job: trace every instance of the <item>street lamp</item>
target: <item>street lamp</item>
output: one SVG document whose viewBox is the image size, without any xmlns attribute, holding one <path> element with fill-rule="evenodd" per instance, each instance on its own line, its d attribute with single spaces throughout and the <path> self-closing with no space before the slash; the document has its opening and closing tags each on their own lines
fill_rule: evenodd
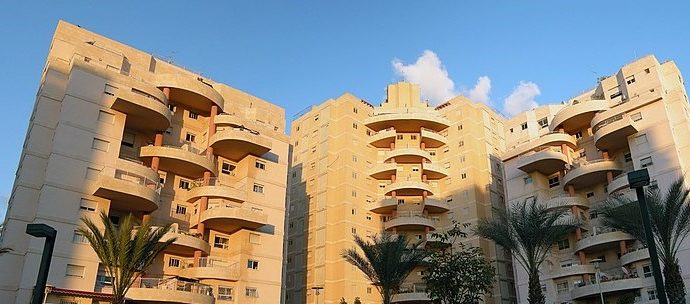
<svg viewBox="0 0 690 304">
<path fill-rule="evenodd" d="M 316 300 L 316 304 L 318 304 L 318 297 L 323 289 L 325 288 L 321 286 L 315 286 L 311 288 L 314 292 Z"/>
<path fill-rule="evenodd" d="M 605 304 L 604 297 L 601 285 L 600 264 L 603 260 L 598 258 L 592 260 L 589 262 L 593 263 L 596 271 L 595 278 L 596 276 L 596 283 L 598 286 L 600 296 L 601 304 Z"/>
<path fill-rule="evenodd" d="M 631 189 L 635 189 L 639 204 L 642 217 L 643 226 L 645 233 L 646 243 L 647 243 L 657 292 L 657 296 L 659 304 L 668 304 L 667 300 L 660 265 L 654 236 L 652 232 L 651 223 L 648 208 L 646 201 L 643 187 L 649 185 L 650 181 L 648 171 L 645 167 L 644 169 L 629 172 L 627 176 L 629 183 Z"/>
<path fill-rule="evenodd" d="M 32 236 L 40 238 L 46 238 L 45 242 L 36 283 L 32 295 L 30 304 L 38 304 L 43 303 L 46 285 L 56 237 L 57 231 L 53 228 L 45 224 L 27 224 L 26 233 Z"/>
</svg>

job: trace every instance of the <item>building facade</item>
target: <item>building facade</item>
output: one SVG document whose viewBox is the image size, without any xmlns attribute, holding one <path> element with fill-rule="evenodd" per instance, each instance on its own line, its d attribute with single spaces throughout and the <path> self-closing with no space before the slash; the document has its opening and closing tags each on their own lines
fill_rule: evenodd
<svg viewBox="0 0 690 304">
<path fill-rule="evenodd" d="M 157 225 L 173 223 L 173 229 L 166 238 L 177 237 L 175 242 L 132 287 L 127 295 L 131 300 L 155 303 L 280 303 L 285 207 L 285 193 L 288 159 L 288 139 L 284 132 L 284 110 L 270 103 L 74 25 L 60 22 L 55 33 L 44 69 L 9 204 L 0 245 L 14 249 L 0 259 L 0 297 L 3 303 L 27 303 L 35 283 L 43 242 L 24 233 L 27 223 L 45 223 L 57 229 L 58 233 L 48 281 L 47 303 L 96 303 L 107 298 L 110 280 L 85 238 L 76 232 L 81 216 L 98 220 L 99 212 L 106 212 L 113 223 L 132 213 L 136 222 Z"/>
<path fill-rule="evenodd" d="M 661 63 L 653 56 L 646 56 L 624 66 L 613 75 L 600 78 L 596 87 L 560 105 L 543 106 L 520 114 L 506 122 L 506 151 L 504 156 L 507 204 L 520 203 L 535 200 L 552 208 L 568 208 L 572 217 L 582 220 L 585 224 L 565 239 L 558 242 L 541 270 L 543 287 L 548 303 L 599 303 L 599 287 L 593 283 L 597 269 L 593 260 L 600 260 L 598 266 L 602 276 L 601 290 L 610 304 L 623 295 L 635 296 L 637 302 L 654 302 L 656 295 L 651 270 L 648 251 L 630 235 L 605 228 L 593 209 L 612 196 L 625 196 L 636 201 L 634 190 L 629 189 L 626 173 L 647 167 L 651 178 L 651 186 L 665 190 L 677 178 L 685 175 L 688 171 L 690 147 L 690 111 L 681 73 L 672 61 Z M 519 302 L 527 303 L 527 274 L 517 265 L 515 270 Z M 690 247 L 686 239 L 679 256 L 683 269 L 690 269 Z M 686 286 L 690 286 L 690 275 L 684 274 Z"/>
<path fill-rule="evenodd" d="M 493 207 L 504 208 L 503 176 L 500 156 L 504 151 L 503 118 L 484 105 L 474 103 L 461 96 L 436 107 L 420 100 L 419 86 L 407 83 L 388 85 L 386 101 L 376 107 L 348 93 L 308 109 L 292 122 L 291 137 L 292 153 L 289 177 L 289 208 L 287 256 L 286 303 L 338 303 L 341 296 L 351 303 L 357 296 L 365 303 L 381 303 L 380 295 L 359 270 L 340 257 L 344 250 L 354 247 L 353 234 L 366 237 L 386 231 L 406 235 L 415 242 L 435 242 L 430 233 L 452 227 L 453 222 L 470 225 L 490 215 Z M 511 261 L 496 253 L 496 245 L 489 241 L 471 237 L 464 241 L 482 247 L 490 259 L 495 260 L 499 275 L 493 296 L 487 299 L 488 303 L 514 303 Z M 394 296 L 395 303 L 424 303 L 428 301 L 422 279 L 424 268 L 419 268 L 411 274 L 400 293 Z"/>
</svg>

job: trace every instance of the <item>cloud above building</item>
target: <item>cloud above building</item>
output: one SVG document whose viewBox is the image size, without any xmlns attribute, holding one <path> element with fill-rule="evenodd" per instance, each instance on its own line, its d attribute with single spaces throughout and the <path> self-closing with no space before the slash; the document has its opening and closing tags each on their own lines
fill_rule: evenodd
<svg viewBox="0 0 690 304">
<path fill-rule="evenodd" d="M 537 84 L 530 82 L 521 81 L 508 97 L 504 99 L 503 108 L 504 115 L 513 116 L 524 111 L 530 110 L 538 106 L 538 103 L 534 99 L 541 94 L 541 92 Z"/>
</svg>

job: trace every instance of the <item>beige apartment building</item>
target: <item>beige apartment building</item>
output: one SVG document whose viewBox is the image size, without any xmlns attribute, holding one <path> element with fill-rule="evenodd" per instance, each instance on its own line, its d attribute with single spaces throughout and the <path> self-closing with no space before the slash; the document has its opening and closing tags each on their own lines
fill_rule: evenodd
<svg viewBox="0 0 690 304">
<path fill-rule="evenodd" d="M 57 229 L 58 233 L 48 281 L 47 303 L 98 303 L 108 300 L 110 278 L 99 265 L 99 260 L 83 236 L 75 232 L 82 216 L 95 219 L 102 210 L 116 223 L 126 214 L 132 213 L 138 223 L 174 224 L 169 236 L 178 238 L 130 290 L 126 296 L 137 303 L 280 303 L 281 295 L 286 183 L 288 160 L 288 139 L 284 132 L 284 110 L 268 102 L 169 63 L 143 52 L 65 22 L 60 21 L 51 44 L 23 148 L 0 245 L 14 250 L 0 258 L 0 298 L 3 303 L 28 303 L 36 278 L 44 241 L 24 234 L 27 223 L 45 223 Z"/>
<path fill-rule="evenodd" d="M 647 167 L 651 178 L 651 187 L 667 188 L 672 181 L 688 172 L 690 149 L 690 111 L 683 78 L 675 64 L 670 61 L 661 63 L 653 56 L 646 56 L 624 66 L 613 75 L 600 78 L 596 87 L 569 100 L 562 105 L 542 106 L 511 118 L 505 123 L 506 151 L 504 156 L 507 204 L 536 200 L 553 208 L 568 208 L 572 216 L 580 219 L 586 224 L 566 238 L 558 242 L 541 270 L 543 289 L 549 303 L 599 303 L 599 285 L 592 283 L 597 270 L 592 260 L 600 259 L 599 268 L 602 274 L 601 289 L 608 303 L 615 303 L 621 295 L 632 294 L 639 303 L 655 303 L 656 295 L 651 270 L 648 251 L 630 235 L 605 228 L 593 209 L 611 196 L 626 196 L 636 201 L 635 191 L 629 188 L 625 173 Z M 519 266 L 515 266 L 519 303 L 527 303 L 527 275 Z M 690 286 L 690 246 L 686 240 L 679 256 L 686 286 Z"/>
<path fill-rule="evenodd" d="M 360 271 L 346 262 L 341 256 L 343 250 L 354 247 L 353 234 L 365 237 L 386 231 L 406 235 L 413 240 L 426 243 L 440 241 L 431 237 L 431 233 L 451 227 L 453 221 L 462 224 L 474 224 L 480 219 L 491 215 L 492 207 L 504 208 L 503 174 L 500 156 L 504 150 L 504 118 L 483 104 L 474 103 L 463 97 L 457 97 L 435 108 L 421 100 L 419 86 L 409 83 L 398 83 L 387 86 L 387 100 L 377 107 L 349 93 L 307 109 L 291 123 L 291 167 L 288 178 L 289 192 L 289 209 L 287 254 L 286 303 L 338 303 L 342 296 L 351 304 L 357 296 L 365 303 L 381 303 L 380 295 Z M 490 241 L 469 237 L 465 242 L 482 247 L 490 259 L 494 260 L 499 274 L 493 296 L 487 299 L 487 303 L 515 303 L 511 261 L 505 261 L 502 254 L 496 255 L 496 246 Z M 428 299 L 422 279 L 424 269 L 420 268 L 411 274 L 400 293 L 394 296 L 394 303 L 427 303 Z"/>
</svg>

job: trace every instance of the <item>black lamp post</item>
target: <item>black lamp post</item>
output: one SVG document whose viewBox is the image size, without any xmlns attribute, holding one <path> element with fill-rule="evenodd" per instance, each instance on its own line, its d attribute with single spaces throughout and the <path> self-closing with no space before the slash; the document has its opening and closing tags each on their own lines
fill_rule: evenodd
<svg viewBox="0 0 690 304">
<path fill-rule="evenodd" d="M 27 224 L 26 233 L 35 237 L 43 238 L 47 239 L 45 241 L 39 270 L 36 283 L 32 295 L 30 304 L 39 304 L 43 303 L 45 290 L 53 252 L 57 231 L 53 228 L 45 224 Z"/>
<path fill-rule="evenodd" d="M 635 188 L 642 215 L 642 220 L 653 272 L 657 293 L 657 297 L 659 304 L 666 304 L 668 303 L 665 290 L 654 236 L 652 231 L 651 222 L 646 201 L 643 187 L 649 185 L 650 181 L 648 170 L 645 168 L 640 170 L 636 170 L 628 173 L 628 179 L 631 190 Z"/>
<path fill-rule="evenodd" d="M 315 286 L 310 289 L 314 290 L 315 295 L 316 299 L 316 303 L 318 304 L 318 297 L 323 289 L 325 288 L 321 286 Z"/>
</svg>

